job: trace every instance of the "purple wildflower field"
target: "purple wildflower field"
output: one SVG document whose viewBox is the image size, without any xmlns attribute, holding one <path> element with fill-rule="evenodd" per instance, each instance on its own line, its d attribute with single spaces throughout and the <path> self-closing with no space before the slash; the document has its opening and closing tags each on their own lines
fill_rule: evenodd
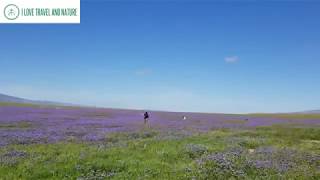
<svg viewBox="0 0 320 180">
<path fill-rule="evenodd" d="M 192 113 L 151 111 L 148 127 L 144 125 L 143 117 L 144 111 L 98 108 L 76 107 L 32 106 L 0 106 L 0 170 L 5 178 L 12 177 L 26 179 L 37 179 L 64 178 L 69 174 L 68 179 L 128 179 L 132 177 L 139 179 L 144 176 L 165 179 L 221 179 L 229 178 L 242 179 L 251 178 L 260 179 L 273 177 L 280 178 L 294 178 L 298 175 L 307 179 L 317 179 L 320 175 L 319 132 L 320 122 L 317 115 L 273 114 L 245 114 L 241 115 L 227 114 Z M 172 168 L 176 167 L 176 163 L 183 163 L 183 168 L 178 170 L 179 177 L 176 177 L 176 172 L 172 172 Z M 50 170 L 45 168 L 44 164 L 51 166 L 57 174 L 52 174 Z M 35 162 L 35 168 L 28 163 Z M 162 166 L 159 161 L 168 164 Z M 20 172 L 15 175 L 15 168 Z M 160 173 L 161 169 L 168 174 Z M 146 153 L 150 159 L 144 157 Z M 62 157 L 64 163 L 60 164 Z M 142 167 L 135 165 L 140 163 Z M 150 165 L 155 169 L 150 169 Z"/>
<path fill-rule="evenodd" d="M 48 143 L 55 142 L 63 140 L 72 139 L 87 141 L 96 141 L 104 139 L 107 134 L 113 132 L 132 132 L 140 130 L 143 126 L 143 111 L 125 110 L 94 108 L 60 107 L 24 107 L 4 106 L 0 108 L 0 145 L 6 145 L 12 143 L 22 144 L 37 143 L 37 142 Z M 282 119 L 270 117 L 257 117 L 249 115 L 208 114 L 202 113 L 163 112 L 150 112 L 151 116 L 150 121 L 150 125 L 153 129 L 162 130 L 186 130 L 203 132 L 221 128 L 232 128 L 243 129 L 261 126 L 268 126 L 276 124 L 286 124 L 309 125 L 309 126 L 320 125 L 319 119 Z M 183 120 L 183 116 L 187 116 L 186 120 Z"/>
</svg>

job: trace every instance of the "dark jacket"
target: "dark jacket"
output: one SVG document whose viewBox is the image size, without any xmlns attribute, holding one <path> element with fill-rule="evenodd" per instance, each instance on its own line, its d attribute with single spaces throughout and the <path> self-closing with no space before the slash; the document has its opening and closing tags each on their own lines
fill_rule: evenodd
<svg viewBox="0 0 320 180">
<path fill-rule="evenodd" d="M 144 115 L 144 119 L 148 119 L 149 117 L 149 116 L 148 112 L 145 112 Z"/>
</svg>

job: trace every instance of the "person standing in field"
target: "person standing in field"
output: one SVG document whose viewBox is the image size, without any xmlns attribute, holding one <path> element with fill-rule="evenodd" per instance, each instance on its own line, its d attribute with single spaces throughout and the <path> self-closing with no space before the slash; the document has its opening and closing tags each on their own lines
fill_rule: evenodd
<svg viewBox="0 0 320 180">
<path fill-rule="evenodd" d="M 150 113 L 146 112 L 144 114 L 144 124 L 145 126 L 148 125 L 149 118 L 149 114 Z"/>
</svg>

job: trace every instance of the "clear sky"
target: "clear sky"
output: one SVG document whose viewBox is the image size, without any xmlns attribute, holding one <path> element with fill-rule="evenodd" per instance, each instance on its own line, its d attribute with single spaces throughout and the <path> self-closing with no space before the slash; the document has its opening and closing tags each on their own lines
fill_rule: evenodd
<svg viewBox="0 0 320 180">
<path fill-rule="evenodd" d="M 97 106 L 121 108 L 153 109 L 160 110 L 239 113 L 256 112 L 281 112 L 320 109 L 320 2 L 312 1 L 277 1 L 262 2 L 251 1 L 207 2 L 177 0 L 164 2 L 159 0 L 145 1 L 102 1 L 81 2 L 81 25 L 0 25 L 0 93 L 8 94 L 33 99 L 58 101 Z"/>
</svg>

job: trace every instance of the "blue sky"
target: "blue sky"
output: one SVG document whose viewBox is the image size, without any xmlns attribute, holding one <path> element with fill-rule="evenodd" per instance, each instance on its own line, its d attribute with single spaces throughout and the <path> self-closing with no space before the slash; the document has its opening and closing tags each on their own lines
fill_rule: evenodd
<svg viewBox="0 0 320 180">
<path fill-rule="evenodd" d="M 133 2 L 123 1 L 105 1 L 81 2 L 81 25 L 0 25 L 0 92 L 12 95 L 41 100 L 50 100 L 106 107 L 186 111 L 239 113 L 256 112 L 281 112 L 320 109 L 320 2 L 310 1 L 306 2 L 272 1 L 260 3 L 253 1 L 214 2 L 204 1 L 181 1 L 137 1 Z"/>
</svg>

